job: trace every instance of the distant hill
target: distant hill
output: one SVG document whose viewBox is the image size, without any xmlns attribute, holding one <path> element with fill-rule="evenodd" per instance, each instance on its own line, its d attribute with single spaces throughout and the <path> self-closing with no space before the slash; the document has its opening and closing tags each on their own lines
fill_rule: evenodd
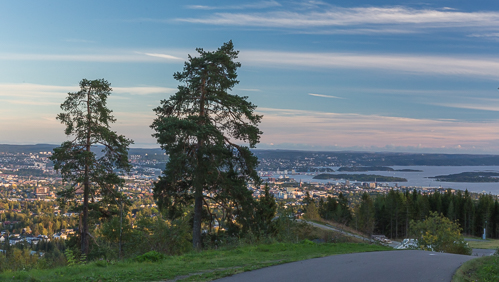
<svg viewBox="0 0 499 282">
<path fill-rule="evenodd" d="M 309 159 L 313 159 L 313 163 L 311 167 L 321 166 L 325 167 L 332 163 L 336 166 L 356 166 L 375 167 L 398 166 L 492 166 L 499 165 L 499 155 L 483 155 L 461 154 L 416 154 L 412 153 L 366 152 L 338 151 L 330 152 L 283 150 L 252 150 L 257 157 L 261 159 L 279 159 L 293 161 Z M 5 144 L 0 144 L 0 152 L 15 153 L 34 153 L 51 151 L 60 144 L 13 145 Z M 159 148 L 146 149 L 144 148 L 133 148 L 128 152 L 132 155 L 140 155 L 157 156 L 164 155 L 164 151 Z"/>
<path fill-rule="evenodd" d="M 336 151 L 332 152 L 282 150 L 254 150 L 255 155 L 260 158 L 273 159 L 283 159 L 293 161 L 313 158 L 316 165 L 321 165 L 325 166 L 330 163 L 335 163 L 335 166 L 349 166 L 353 165 L 358 166 L 490 166 L 499 165 L 499 155 L 454 154 L 425 154 L 403 153 L 377 152 L 347 152 Z"/>
<path fill-rule="evenodd" d="M 383 176 L 379 175 L 356 174 L 320 174 L 318 175 L 313 177 L 313 179 L 319 179 L 321 180 L 336 179 L 334 180 L 341 179 L 353 181 L 370 182 L 376 181 L 377 182 L 407 182 L 407 179 L 398 177 Z"/>
<path fill-rule="evenodd" d="M 60 146 L 60 144 L 46 144 L 24 145 L 18 145 L 0 144 L 0 152 L 13 153 L 31 153 L 48 152 L 52 152 L 54 148 Z M 134 155 L 146 155 L 144 154 L 153 155 L 155 154 L 162 155 L 165 153 L 159 148 L 146 149 L 142 148 L 132 148 L 129 150 L 129 154 Z"/>
<path fill-rule="evenodd" d="M 48 152 L 52 152 L 55 147 L 59 146 L 60 145 L 46 144 L 24 145 L 18 145 L 0 144 L 0 152 L 13 153 L 31 153 Z"/>
</svg>

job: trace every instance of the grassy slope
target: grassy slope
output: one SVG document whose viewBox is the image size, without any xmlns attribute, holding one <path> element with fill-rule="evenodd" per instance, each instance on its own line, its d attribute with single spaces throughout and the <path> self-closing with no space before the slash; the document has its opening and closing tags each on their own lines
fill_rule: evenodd
<svg viewBox="0 0 499 282">
<path fill-rule="evenodd" d="M 482 281 L 486 282 L 499 281 L 499 256 L 489 256 L 475 259 L 465 262 L 456 272 L 453 277 L 452 282 L 461 282 Z"/>
<path fill-rule="evenodd" d="M 180 256 L 170 257 L 160 263 L 152 263 L 122 262 L 111 264 L 103 262 L 93 262 L 87 265 L 81 266 L 65 267 L 47 270 L 32 270 L 28 272 L 9 272 L 0 274 L 0 281 L 156 281 L 176 278 L 184 279 L 184 281 L 206 281 L 264 267 L 295 261 L 332 255 L 359 252 L 392 250 L 392 248 L 376 245 L 345 243 L 329 244 L 317 244 L 309 242 L 297 244 L 279 243 L 267 245 L 247 246 L 229 250 L 214 250 L 190 253 Z"/>
<path fill-rule="evenodd" d="M 495 239 L 486 239 L 488 240 L 474 241 L 467 241 L 468 245 L 473 248 L 480 249 L 498 249 L 499 247 L 499 240 Z"/>
</svg>

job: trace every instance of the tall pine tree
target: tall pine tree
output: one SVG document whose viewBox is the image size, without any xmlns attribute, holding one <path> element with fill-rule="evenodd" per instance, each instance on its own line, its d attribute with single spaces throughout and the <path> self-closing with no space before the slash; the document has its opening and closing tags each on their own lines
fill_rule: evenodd
<svg viewBox="0 0 499 282">
<path fill-rule="evenodd" d="M 153 136 L 169 156 L 169 160 L 159 181 L 155 184 L 154 195 L 160 208 L 167 209 L 172 217 L 178 216 L 185 207 L 194 204 L 193 219 L 193 247 L 197 249 L 201 247 L 201 228 L 203 211 L 209 212 L 209 201 L 221 207 L 227 216 L 226 220 L 229 225 L 236 220 L 243 220 L 244 216 L 252 213 L 249 203 L 253 201 L 251 193 L 246 186 L 249 181 L 260 182 L 256 171 L 257 159 L 250 150 L 259 142 L 260 132 L 257 126 L 262 117 L 253 112 L 257 108 L 244 97 L 229 93 L 238 82 L 236 73 L 241 64 L 236 62 L 238 51 L 234 50 L 233 44 L 230 40 L 214 52 L 208 52 L 198 47 L 198 57 L 189 56 L 183 71 L 174 74 L 174 78 L 183 84 L 178 86 L 178 91 L 168 99 L 161 101 L 161 106 L 155 109 L 157 117 L 151 126 L 156 132 Z M 249 147 L 236 143 L 241 141 L 247 143 Z"/>
<path fill-rule="evenodd" d="M 110 129 L 110 124 L 116 122 L 111 110 L 107 108 L 107 99 L 112 90 L 109 83 L 105 79 L 92 80 L 82 79 L 80 83 L 80 91 L 73 93 L 69 93 L 61 108 L 64 112 L 58 115 L 57 119 L 66 126 L 65 133 L 71 139 L 55 149 L 50 159 L 54 162 L 54 169 L 60 171 L 64 180 L 72 185 L 58 194 L 63 201 L 75 200 L 79 191 L 83 192 L 80 233 L 81 253 L 88 254 L 89 250 L 89 204 L 93 203 L 107 209 L 107 204 L 113 204 L 116 197 L 121 197 L 116 187 L 122 185 L 124 181 L 115 170 L 129 171 L 130 167 L 128 159 L 128 146 L 134 142 L 118 134 Z M 94 198 L 99 194 L 103 199 L 97 203 Z"/>
</svg>

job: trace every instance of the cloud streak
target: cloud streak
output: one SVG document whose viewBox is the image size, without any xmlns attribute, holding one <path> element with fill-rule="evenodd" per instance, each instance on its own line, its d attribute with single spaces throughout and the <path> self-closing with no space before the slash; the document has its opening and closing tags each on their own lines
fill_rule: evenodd
<svg viewBox="0 0 499 282">
<path fill-rule="evenodd" d="M 77 85 L 70 86 L 48 85 L 23 83 L 19 84 L 0 84 L 0 97 L 12 97 L 33 98 L 37 97 L 50 98 L 60 98 L 65 96 L 69 92 L 75 92 L 79 90 L 79 86 Z M 134 95 L 143 95 L 158 94 L 173 93 L 177 90 L 174 88 L 151 86 L 141 86 L 139 87 L 112 87 L 114 93 L 124 93 Z"/>
<path fill-rule="evenodd" d="M 298 68 L 305 67 L 339 69 L 354 69 L 381 70 L 425 74 L 436 74 L 465 76 L 469 75 L 486 77 L 495 79 L 499 77 L 499 60 L 492 56 L 450 56 L 395 54 L 342 53 L 283 52 L 271 50 L 241 50 L 239 57 L 243 64 L 261 67 L 294 67 Z M 112 54 L 70 54 L 30 54 L 0 53 L 0 60 L 13 61 L 62 61 L 122 63 L 128 62 L 135 63 L 180 63 L 183 59 L 175 55 L 157 52 L 151 53 L 127 52 Z M 186 50 L 182 53 L 192 53 L 192 50 Z M 174 54 L 181 52 L 177 50 Z"/>
<path fill-rule="evenodd" d="M 492 11 L 462 12 L 447 7 L 443 9 L 416 9 L 402 6 L 386 7 L 361 7 L 345 8 L 326 5 L 326 7 L 316 7 L 313 11 L 307 10 L 292 11 L 292 9 L 266 12 L 262 13 L 217 13 L 201 18 L 177 18 L 176 21 L 189 23 L 230 26 L 261 27 L 289 29 L 296 29 L 352 27 L 356 28 L 365 26 L 371 29 L 360 29 L 364 32 L 377 32 L 378 28 L 386 31 L 409 32 L 414 32 L 413 29 L 417 30 L 427 28 L 461 28 L 466 27 L 475 28 L 479 27 L 497 29 L 499 25 L 499 12 Z M 402 29 L 387 28 L 390 26 L 406 26 Z M 355 33 L 359 31 L 351 30 Z"/>
<path fill-rule="evenodd" d="M 339 99 L 345 99 L 345 98 L 329 95 L 320 94 L 308 93 L 308 95 L 318 97 L 328 98 Z"/>
<path fill-rule="evenodd" d="M 262 143 L 289 143 L 308 144 L 318 146 L 329 146 L 336 145 L 342 147 L 368 147 L 372 146 L 381 147 L 389 146 L 439 148 L 456 148 L 460 146 L 464 149 L 477 148 L 497 152 L 499 148 L 497 141 L 499 140 L 498 121 L 484 122 L 472 122 L 448 120 L 419 119 L 373 115 L 328 113 L 298 110 L 266 108 L 258 108 L 259 113 L 264 115 L 261 128 L 264 133 L 262 137 Z"/>
<path fill-rule="evenodd" d="M 148 56 L 161 58 L 169 60 L 184 60 L 181 58 L 166 54 L 152 53 L 143 53 Z"/>
<path fill-rule="evenodd" d="M 253 65 L 275 67 L 287 67 L 291 66 L 302 67 L 342 68 L 399 71 L 424 74 L 465 75 L 483 76 L 495 79 L 499 77 L 499 60 L 487 57 L 462 57 L 418 55 L 407 55 L 401 54 L 395 55 L 373 54 L 333 53 L 278 52 L 273 51 L 245 51 L 240 53 L 241 61 L 246 65 Z"/>
<path fill-rule="evenodd" d="M 118 51 L 111 53 L 106 52 L 90 54 L 45 54 L 23 53 L 0 53 L 0 60 L 11 61 L 62 61 L 85 62 L 93 62 L 116 63 L 126 62 L 137 63 L 157 63 L 172 62 L 176 63 L 184 60 L 181 58 L 173 55 L 160 53 L 148 53 L 133 51 L 127 52 Z M 181 51 L 184 53 L 188 53 L 187 49 L 186 51 Z"/>
<path fill-rule="evenodd" d="M 278 7 L 282 6 L 276 1 L 260 1 L 262 2 L 258 2 L 249 4 L 234 5 L 222 6 L 217 6 L 195 5 L 191 5 L 185 6 L 189 9 L 206 10 L 217 10 L 228 9 L 226 10 L 232 9 L 236 10 L 245 9 L 262 9 L 274 7 Z"/>
</svg>

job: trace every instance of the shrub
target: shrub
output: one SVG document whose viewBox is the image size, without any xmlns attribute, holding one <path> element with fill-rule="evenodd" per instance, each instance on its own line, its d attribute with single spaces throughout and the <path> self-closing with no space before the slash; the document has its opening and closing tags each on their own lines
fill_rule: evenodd
<svg viewBox="0 0 499 282">
<path fill-rule="evenodd" d="M 438 252 L 442 252 L 471 255 L 472 249 L 467 244 L 461 234 L 461 230 L 458 224 L 443 216 L 443 215 L 436 212 L 431 212 L 429 216 L 423 221 L 411 221 L 410 226 L 410 231 L 416 240 L 420 249 Z"/>
<path fill-rule="evenodd" d="M 125 252 L 128 256 L 142 254 L 149 251 L 154 251 L 168 255 L 178 255 L 190 251 L 192 247 L 192 239 L 188 223 L 188 221 L 183 219 L 170 221 L 159 216 L 152 218 L 143 218 L 138 221 L 138 226 L 130 237 L 130 240 L 126 243 L 124 248 Z"/>
<path fill-rule="evenodd" d="M 163 254 L 155 251 L 150 251 L 142 255 L 137 256 L 134 260 L 138 262 L 157 262 L 165 259 L 167 257 Z"/>
</svg>

